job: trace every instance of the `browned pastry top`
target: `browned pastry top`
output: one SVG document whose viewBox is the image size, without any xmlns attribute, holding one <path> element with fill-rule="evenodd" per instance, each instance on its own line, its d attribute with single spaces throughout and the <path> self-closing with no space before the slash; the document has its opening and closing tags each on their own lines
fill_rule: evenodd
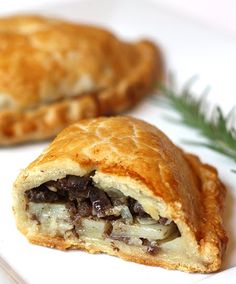
<svg viewBox="0 0 236 284">
<path fill-rule="evenodd" d="M 66 126 L 83 118 L 95 117 L 100 115 L 117 114 L 132 107 L 153 89 L 156 84 L 163 76 L 163 64 L 160 51 L 152 42 L 144 40 L 134 43 L 123 42 L 107 31 L 97 27 L 72 23 L 60 20 L 28 15 L 0 18 L 0 145 L 7 145 L 21 142 L 48 138 L 53 136 Z"/>
<path fill-rule="evenodd" d="M 123 256 L 125 258 L 153 265 L 159 265 L 169 268 L 179 268 L 189 271 L 214 271 L 220 268 L 227 242 L 227 238 L 222 225 L 222 210 L 225 193 L 225 188 L 218 177 L 217 171 L 212 167 L 201 162 L 196 156 L 185 153 L 171 142 L 164 133 L 155 127 L 143 121 L 129 117 L 103 117 L 95 119 L 83 120 L 64 129 L 42 154 L 20 174 L 15 185 L 15 192 L 24 191 L 38 186 L 50 180 L 57 180 L 67 175 L 75 175 L 82 176 L 96 170 L 94 180 L 102 186 L 126 190 L 132 193 L 134 198 L 142 204 L 149 214 L 154 214 L 157 207 L 160 211 L 160 216 L 168 217 L 178 225 L 184 243 L 179 249 L 185 256 L 189 257 L 189 265 L 181 263 L 163 263 L 155 259 L 148 259 L 144 256 Z M 62 248 L 72 246 L 69 242 L 63 240 L 59 244 L 50 239 L 50 243 L 45 240 L 36 242 L 46 245 Z M 35 243 L 35 237 L 29 237 Z M 190 264 L 193 260 L 197 266 Z M 118 187 L 123 183 L 125 187 Z"/>
<path fill-rule="evenodd" d="M 127 75 L 131 67 L 134 68 L 140 59 L 140 53 L 138 47 L 120 41 L 110 33 L 104 30 L 94 27 L 83 25 L 78 25 L 53 19 L 48 19 L 35 16 L 18 16 L 9 18 L 0 18 L 0 88 L 1 96 L 6 96 L 6 106 L 10 108 L 19 109 L 27 109 L 58 100 L 65 96 L 75 96 L 82 92 L 87 92 L 94 89 L 99 90 L 106 88 L 117 83 L 119 80 Z"/>
</svg>

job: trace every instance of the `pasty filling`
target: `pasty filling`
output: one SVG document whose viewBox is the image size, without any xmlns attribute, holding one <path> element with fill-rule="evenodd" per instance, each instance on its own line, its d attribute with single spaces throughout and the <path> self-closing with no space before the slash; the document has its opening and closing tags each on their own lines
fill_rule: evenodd
<svg viewBox="0 0 236 284">
<path fill-rule="evenodd" d="M 166 218 L 160 216 L 158 220 L 153 219 L 149 214 L 145 212 L 141 204 L 136 200 L 129 196 L 125 196 L 122 192 L 116 189 L 110 189 L 105 191 L 95 186 L 92 179 L 93 172 L 82 177 L 69 175 L 56 181 L 50 181 L 43 184 L 36 188 L 25 191 L 25 197 L 27 201 L 27 210 L 31 219 L 36 221 L 42 231 L 59 236 L 65 237 L 71 231 L 77 238 L 89 238 L 123 242 L 129 245 L 138 246 L 143 248 L 150 254 L 155 255 L 159 250 L 160 244 L 180 236 L 179 230 L 174 222 Z"/>
</svg>

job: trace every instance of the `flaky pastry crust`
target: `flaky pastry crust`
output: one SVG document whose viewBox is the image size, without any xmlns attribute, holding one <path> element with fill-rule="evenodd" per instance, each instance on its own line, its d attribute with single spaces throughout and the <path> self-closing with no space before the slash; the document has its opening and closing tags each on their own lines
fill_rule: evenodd
<svg viewBox="0 0 236 284">
<path fill-rule="evenodd" d="M 220 268 L 227 243 L 227 238 L 222 225 L 222 209 L 226 190 L 219 178 L 216 170 L 212 167 L 201 162 L 196 156 L 185 153 L 174 145 L 163 133 L 155 127 L 143 121 L 129 117 L 110 117 L 84 120 L 63 130 L 45 151 L 26 169 L 22 171 L 15 183 L 14 190 L 14 209 L 18 228 L 24 233 L 31 242 L 42 245 L 64 249 L 70 248 L 83 249 L 92 252 L 105 252 L 129 260 L 150 265 L 156 265 L 171 269 L 178 269 L 191 272 L 211 272 Z M 118 188 L 121 192 L 125 192 L 140 202 L 144 208 L 151 216 L 155 217 L 157 207 L 161 215 L 171 219 L 176 223 L 181 234 L 176 247 L 169 247 L 164 257 L 159 253 L 155 258 L 134 250 L 130 252 L 125 245 L 114 250 L 107 246 L 71 239 L 59 238 L 41 234 L 33 229 L 25 213 L 25 202 L 23 193 L 27 190 L 38 186 L 46 181 L 59 179 L 69 175 L 82 176 L 94 170 L 96 171 L 94 181 L 102 187 Z M 171 249 L 177 250 L 177 254 L 172 260 Z"/>
<path fill-rule="evenodd" d="M 88 118 L 106 115 L 117 114 L 132 107 L 143 97 L 149 93 L 163 76 L 163 64 L 159 48 L 151 42 L 144 40 L 134 43 L 122 42 L 109 32 L 100 28 L 72 23 L 56 19 L 51 19 L 38 16 L 23 15 L 0 19 L 0 145 L 7 145 L 22 142 L 49 138 L 55 135 L 66 126 L 83 118 Z"/>
</svg>

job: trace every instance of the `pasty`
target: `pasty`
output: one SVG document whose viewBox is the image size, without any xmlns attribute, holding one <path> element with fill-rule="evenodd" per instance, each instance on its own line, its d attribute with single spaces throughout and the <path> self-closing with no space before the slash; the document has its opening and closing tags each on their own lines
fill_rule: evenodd
<svg viewBox="0 0 236 284">
<path fill-rule="evenodd" d="M 109 32 L 97 27 L 71 23 L 62 20 L 46 18 L 39 16 L 22 15 L 12 17 L 0 18 L 0 145 L 6 145 L 28 141 L 44 139 L 54 136 L 66 126 L 83 118 L 88 118 L 105 115 L 117 114 L 132 107 L 143 97 L 151 92 L 163 75 L 163 67 L 161 55 L 158 47 L 149 41 L 143 40 L 133 43 L 121 41 Z"/>
<path fill-rule="evenodd" d="M 211 272 L 220 268 L 227 241 L 222 224 L 222 208 L 226 189 L 219 179 L 216 170 L 212 167 L 201 162 L 196 156 L 185 153 L 177 147 L 157 128 L 143 121 L 129 117 L 111 117 L 83 120 L 63 130 L 45 151 L 18 176 L 14 188 L 14 211 L 18 228 L 32 243 L 62 249 L 82 249 L 92 253 L 102 252 L 140 263 L 193 272 Z"/>
</svg>

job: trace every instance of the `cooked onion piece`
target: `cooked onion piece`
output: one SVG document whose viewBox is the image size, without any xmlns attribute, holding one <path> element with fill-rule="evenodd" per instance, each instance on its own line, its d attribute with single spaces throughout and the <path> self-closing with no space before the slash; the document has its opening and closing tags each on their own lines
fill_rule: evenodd
<svg viewBox="0 0 236 284">
<path fill-rule="evenodd" d="M 28 213 L 33 221 L 34 220 L 39 230 L 55 235 L 62 236 L 70 231 L 77 238 L 89 238 L 101 240 L 121 242 L 134 246 L 148 248 L 147 252 L 153 254 L 157 252 L 158 242 L 167 239 L 172 236 L 172 239 L 179 236 L 178 229 L 174 222 L 164 217 L 160 216 L 157 220 L 151 217 L 143 208 L 141 204 L 130 196 L 126 196 L 120 191 L 114 188 L 106 191 L 96 186 L 92 180 L 93 172 L 83 177 L 70 176 L 54 181 L 50 181 L 46 183 L 25 192 L 25 197 L 28 203 Z"/>
</svg>

